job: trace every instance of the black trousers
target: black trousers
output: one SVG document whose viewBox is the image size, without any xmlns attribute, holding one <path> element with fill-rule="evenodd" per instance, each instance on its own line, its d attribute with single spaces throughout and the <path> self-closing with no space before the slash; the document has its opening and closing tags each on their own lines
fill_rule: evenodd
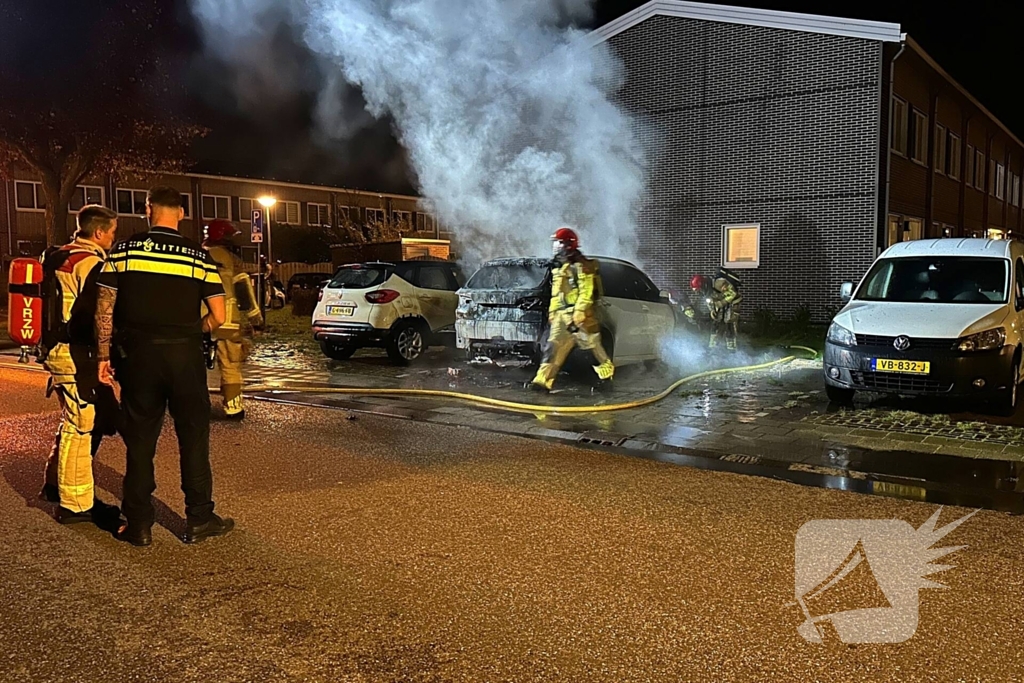
<svg viewBox="0 0 1024 683">
<path fill-rule="evenodd" d="M 124 481 L 122 510 L 132 525 L 151 526 L 156 518 L 151 496 L 155 490 L 154 457 L 166 409 L 170 411 L 178 441 L 182 489 L 185 495 L 186 515 L 188 524 L 197 525 L 209 521 L 214 509 L 212 498 L 212 475 L 209 456 L 210 400 L 207 385 L 207 371 L 200 338 L 181 340 L 130 339 L 121 343 L 125 355 L 117 364 L 117 377 L 122 389 L 123 436 L 127 449 L 127 463 Z"/>
</svg>

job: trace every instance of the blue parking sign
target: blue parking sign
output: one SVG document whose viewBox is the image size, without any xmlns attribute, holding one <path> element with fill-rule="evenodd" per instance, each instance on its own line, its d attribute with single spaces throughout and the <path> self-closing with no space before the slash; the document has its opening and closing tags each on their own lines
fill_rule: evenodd
<svg viewBox="0 0 1024 683">
<path fill-rule="evenodd" d="M 251 243 L 261 243 L 263 240 L 263 211 L 258 209 L 252 210 L 251 233 Z"/>
</svg>

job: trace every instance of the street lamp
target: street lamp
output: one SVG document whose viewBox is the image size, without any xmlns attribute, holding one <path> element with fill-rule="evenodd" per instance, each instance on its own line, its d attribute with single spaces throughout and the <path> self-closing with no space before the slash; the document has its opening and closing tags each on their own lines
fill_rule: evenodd
<svg viewBox="0 0 1024 683">
<path fill-rule="evenodd" d="M 258 203 L 266 209 L 265 215 L 266 219 L 267 241 L 267 255 L 268 263 L 272 273 L 272 256 L 271 209 L 276 205 L 277 201 L 275 197 L 267 195 L 257 198 Z M 267 281 L 269 273 L 261 273 L 260 281 L 264 284 L 263 291 L 258 293 L 261 312 L 265 317 L 265 311 L 267 292 L 273 292 L 273 283 Z"/>
</svg>

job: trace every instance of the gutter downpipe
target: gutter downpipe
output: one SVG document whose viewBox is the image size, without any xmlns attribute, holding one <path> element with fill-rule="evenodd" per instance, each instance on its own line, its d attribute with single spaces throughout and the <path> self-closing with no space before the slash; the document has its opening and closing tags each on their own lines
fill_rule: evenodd
<svg viewBox="0 0 1024 683">
<path fill-rule="evenodd" d="M 7 215 L 8 229 L 8 246 L 9 256 L 11 259 L 15 258 L 15 251 L 13 239 L 13 225 L 14 219 L 12 215 L 12 211 L 10 201 L 10 186 L 12 181 L 4 178 L 5 202 L 5 206 Z"/>
<path fill-rule="evenodd" d="M 893 108 L 895 63 L 907 48 L 905 32 L 901 37 L 900 49 L 892 59 L 889 66 L 890 70 L 888 101 L 888 139 L 883 141 L 886 158 L 886 174 L 885 201 L 883 223 L 879 228 L 876 246 L 876 258 L 884 249 L 885 236 L 887 233 L 890 209 L 891 186 L 892 148 L 891 142 L 893 131 Z"/>
</svg>

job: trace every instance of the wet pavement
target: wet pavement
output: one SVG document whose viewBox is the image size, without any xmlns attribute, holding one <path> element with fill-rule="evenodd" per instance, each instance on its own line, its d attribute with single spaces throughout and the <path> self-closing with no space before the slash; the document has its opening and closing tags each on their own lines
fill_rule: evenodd
<svg viewBox="0 0 1024 683">
<path fill-rule="evenodd" d="M 239 520 L 235 534 L 196 546 L 180 544 L 182 500 L 172 431 L 164 431 L 157 460 L 159 525 L 152 549 L 134 549 L 89 526 L 60 527 L 34 497 L 56 419 L 55 404 L 42 398 L 43 375 L 0 368 L 0 532 L 1 670 L 4 682 L 77 681 L 469 681 L 1016 681 L 1024 670 L 1019 624 L 1024 620 L 1024 519 L 982 510 L 940 544 L 966 547 L 941 561 L 954 567 L 932 577 L 948 590 L 921 589 L 917 633 L 905 643 L 847 646 L 828 631 L 824 645 L 809 645 L 796 633 L 803 617 L 794 602 L 794 540 L 803 523 L 817 519 L 905 520 L 917 528 L 937 510 L 933 505 L 806 487 L 470 429 L 332 411 L 254 401 L 246 424 L 215 422 L 211 431 L 218 511 Z M 107 440 L 97 458 L 102 497 L 116 500 L 124 457 L 120 441 Z M 837 610 L 861 605 L 878 594 L 856 584 Z M 946 508 L 941 523 L 963 517 L 969 509 Z"/>
</svg>

